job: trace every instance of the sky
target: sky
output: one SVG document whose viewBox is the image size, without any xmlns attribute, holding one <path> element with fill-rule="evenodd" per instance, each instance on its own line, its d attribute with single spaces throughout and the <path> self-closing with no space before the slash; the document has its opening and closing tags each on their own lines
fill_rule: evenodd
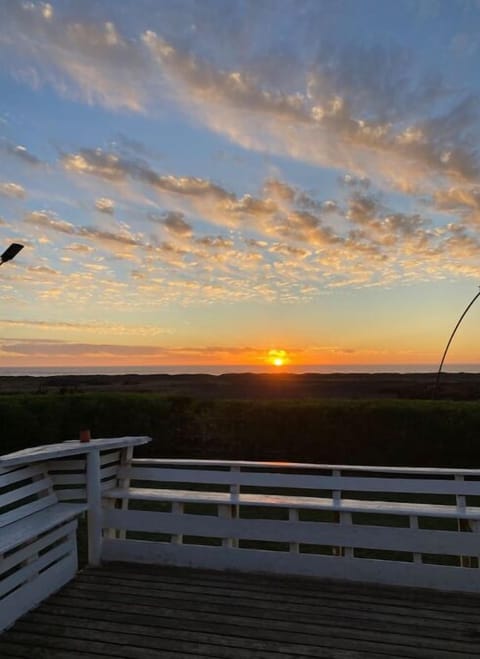
<svg viewBox="0 0 480 659">
<path fill-rule="evenodd" d="M 438 364 L 452 328 L 478 289 L 480 258 L 480 0 L 65 0 L 51 3 L 0 0 L 0 246 L 17 241 L 26 247 L 0 270 L 0 367 L 132 365 L 266 365 L 345 365 Z M 472 307 L 451 345 L 447 363 L 480 363 L 480 305 Z"/>
</svg>

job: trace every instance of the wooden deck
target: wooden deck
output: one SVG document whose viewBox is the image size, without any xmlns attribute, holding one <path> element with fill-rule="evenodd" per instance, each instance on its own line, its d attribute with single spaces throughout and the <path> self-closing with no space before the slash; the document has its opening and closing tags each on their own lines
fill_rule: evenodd
<svg viewBox="0 0 480 659">
<path fill-rule="evenodd" d="M 480 657 L 480 596 L 316 580 L 123 564 L 81 570 L 74 580 L 20 620 L 0 637 L 1 658 L 60 659 L 114 657 L 118 659 L 196 658 L 249 659 L 270 659 L 312 657 L 328 659 L 378 659 L 397 658 L 458 659 Z"/>
</svg>

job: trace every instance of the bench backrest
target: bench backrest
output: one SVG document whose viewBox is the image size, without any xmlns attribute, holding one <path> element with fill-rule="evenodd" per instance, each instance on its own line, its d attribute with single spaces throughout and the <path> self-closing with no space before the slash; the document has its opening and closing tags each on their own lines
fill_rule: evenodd
<svg viewBox="0 0 480 659">
<path fill-rule="evenodd" d="M 137 459 L 119 469 L 119 487 L 106 493 L 103 522 L 108 535 L 103 548 L 104 560 L 152 562 L 213 568 L 275 572 L 448 589 L 480 591 L 480 470 L 374 467 L 269 463 Z M 123 502 L 113 507 L 113 499 Z"/>
<path fill-rule="evenodd" d="M 468 497 L 480 497 L 480 470 L 468 470 L 373 467 L 362 467 L 335 465 L 300 465 L 276 463 L 243 463 L 208 461 L 179 461 L 135 459 L 130 466 L 121 467 L 117 477 L 131 482 L 154 483 L 163 487 L 215 491 L 228 491 L 238 494 L 243 492 L 272 494 L 277 493 L 311 497 L 329 496 L 338 501 L 346 497 L 360 500 L 374 497 L 379 502 L 385 494 L 387 501 L 393 500 L 425 503 L 437 500 L 438 504 L 468 506 Z"/>
<path fill-rule="evenodd" d="M 37 463 L 36 464 L 0 470 L 0 528 L 29 516 L 56 503 L 58 499 L 54 491 L 53 484 L 45 464 Z"/>
</svg>

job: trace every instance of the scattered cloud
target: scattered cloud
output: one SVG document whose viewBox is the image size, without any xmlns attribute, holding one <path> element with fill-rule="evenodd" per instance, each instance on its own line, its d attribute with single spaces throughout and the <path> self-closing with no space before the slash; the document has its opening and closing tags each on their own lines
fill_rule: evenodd
<svg viewBox="0 0 480 659">
<path fill-rule="evenodd" d="M 95 205 L 96 210 L 102 213 L 106 214 L 113 215 L 115 211 L 115 205 L 113 200 L 108 198 L 103 197 L 96 200 Z"/>
<path fill-rule="evenodd" d="M 168 232 L 180 236 L 192 236 L 192 227 L 184 218 L 184 214 L 180 212 L 171 211 L 160 217 L 155 216 L 151 214 L 148 218 L 155 222 L 159 222 L 164 225 Z"/>
<path fill-rule="evenodd" d="M 33 154 L 23 145 L 17 145 L 4 138 L 0 140 L 0 151 L 7 155 L 11 156 L 28 165 L 36 167 L 44 164 L 43 161 Z"/>
<path fill-rule="evenodd" d="M 468 93 L 457 99 L 438 78 L 405 81 L 404 68 L 407 64 L 405 53 L 362 50 L 329 53 L 319 52 L 314 68 L 308 75 L 306 88 L 293 93 L 277 88 L 246 71 L 218 69 L 214 64 L 180 49 L 153 32 L 146 32 L 144 41 L 174 89 L 179 101 L 212 129 L 225 134 L 234 141 L 249 149 L 270 150 L 309 162 L 340 169 L 353 169 L 361 180 L 373 173 L 387 181 L 397 182 L 399 169 L 402 177 L 412 184 L 419 178 L 430 182 L 437 177 L 470 181 L 478 179 L 480 169 L 478 152 L 472 139 L 478 128 L 480 114 L 478 100 Z M 357 58 L 357 79 L 351 76 L 352 55 Z"/>
<path fill-rule="evenodd" d="M 137 43 L 122 36 L 114 24 L 108 21 L 101 24 L 79 20 L 70 19 L 48 3 L 23 2 L 19 3 L 6 3 L 3 9 L 0 27 L 0 46 L 3 51 L 15 55 L 11 58 L 16 76 L 37 87 L 45 83 L 52 85 L 62 94 L 74 99 L 80 99 L 90 104 L 99 104 L 110 109 L 120 108 L 136 112 L 143 111 L 146 105 L 148 88 L 145 83 L 145 77 L 149 75 L 150 63 Z M 150 75 L 150 84 L 154 84 L 154 79 Z"/>
<path fill-rule="evenodd" d="M 25 188 L 19 184 L 12 182 L 0 182 L 0 196 L 8 197 L 10 198 L 21 199 L 25 198 L 26 194 Z"/>
<path fill-rule="evenodd" d="M 155 325 L 135 325 L 115 324 L 97 321 L 98 322 L 72 322 L 41 320 L 20 319 L 16 320 L 0 318 L 0 326 L 6 329 L 11 328 L 33 329 L 48 332 L 67 332 L 71 333 L 88 332 L 96 335 L 101 334 L 105 334 L 119 336 L 123 335 L 140 336 L 153 336 L 170 334 L 172 330 Z"/>
</svg>

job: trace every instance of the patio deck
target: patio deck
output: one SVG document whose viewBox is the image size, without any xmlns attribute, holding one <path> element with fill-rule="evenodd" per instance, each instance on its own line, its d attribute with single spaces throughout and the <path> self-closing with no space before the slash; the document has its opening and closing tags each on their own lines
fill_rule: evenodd
<svg viewBox="0 0 480 659">
<path fill-rule="evenodd" d="M 271 576 L 193 569 L 111 563 L 99 568 L 86 568 L 75 579 L 23 617 L 0 637 L 1 658 L 60 659 L 114 657 L 118 659 L 188 658 L 265 659 L 312 657 L 334 659 L 384 659 L 391 658 L 466 659 L 480 656 L 480 595 L 448 593 L 408 588 L 342 583 L 317 579 Z"/>
</svg>

